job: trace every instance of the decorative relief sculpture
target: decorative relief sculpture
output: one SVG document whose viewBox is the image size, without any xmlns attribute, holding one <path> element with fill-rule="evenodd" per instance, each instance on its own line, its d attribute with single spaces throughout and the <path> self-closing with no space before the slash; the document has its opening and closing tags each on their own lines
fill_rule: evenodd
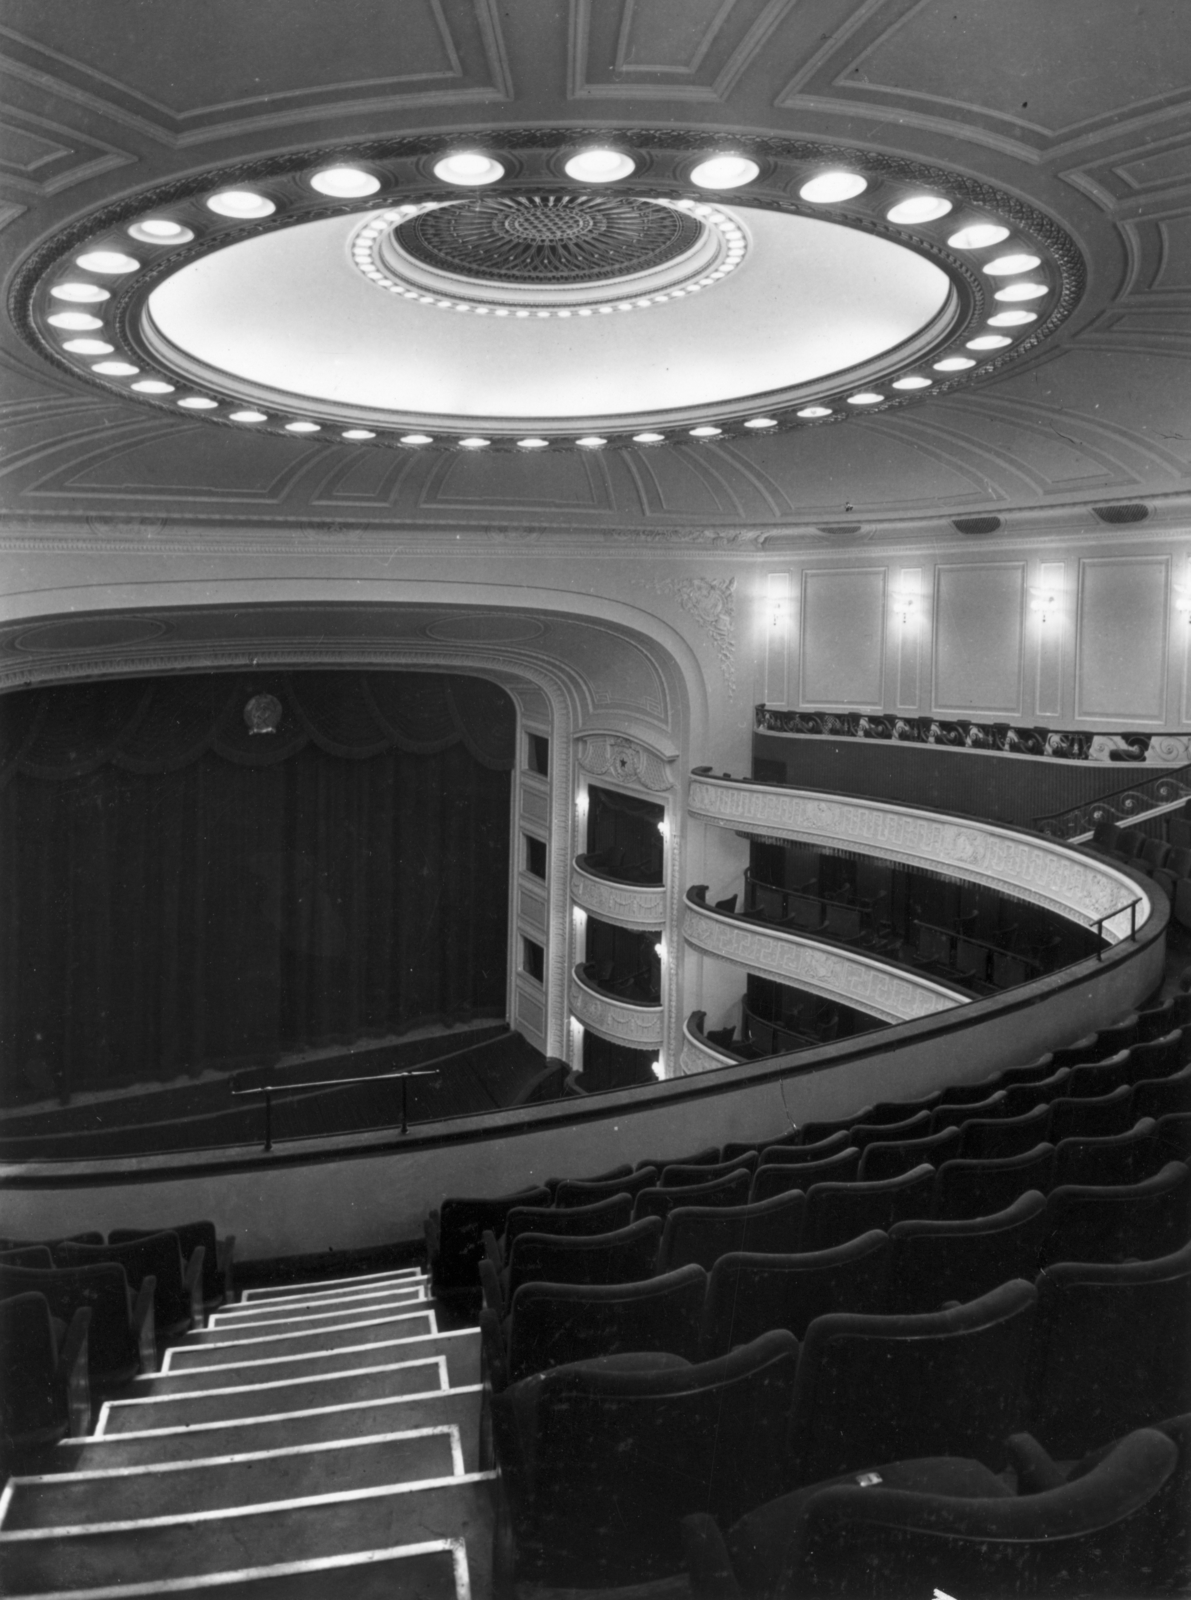
<svg viewBox="0 0 1191 1600">
<path fill-rule="evenodd" d="M 848 1004 L 888 1022 L 907 1021 L 952 1009 L 966 1001 L 925 979 L 881 966 L 870 958 L 827 949 L 794 935 L 773 936 L 738 923 L 706 916 L 688 907 L 682 928 L 686 942 L 705 953 L 725 959 L 752 971 Z"/>
<path fill-rule="evenodd" d="M 673 776 L 669 768 L 675 758 L 661 756 L 647 747 L 622 735 L 606 734 L 589 734 L 579 740 L 577 757 L 580 768 L 590 776 L 599 777 L 608 776 L 625 785 L 660 792 L 673 787 Z"/>
<path fill-rule="evenodd" d="M 574 902 L 599 917 L 613 922 L 653 929 L 663 925 L 665 918 L 665 892 L 664 887 L 629 889 L 583 873 L 581 869 L 575 868 L 572 873 L 571 892 Z"/>
<path fill-rule="evenodd" d="M 736 691 L 734 652 L 735 577 L 707 578 L 703 577 L 657 578 L 654 587 L 658 593 L 675 597 L 681 608 L 695 619 L 710 638 L 731 698 Z"/>
<path fill-rule="evenodd" d="M 570 987 L 570 1007 L 572 1013 L 580 1022 L 605 1038 L 640 1049 L 660 1048 L 663 1038 L 663 1016 L 661 1008 L 632 1007 L 595 995 L 572 976 Z"/>
<path fill-rule="evenodd" d="M 691 1039 L 689 1035 L 684 1036 L 679 1062 L 679 1076 L 694 1075 L 709 1071 L 720 1070 L 735 1063 L 731 1059 L 718 1056 Z"/>
</svg>

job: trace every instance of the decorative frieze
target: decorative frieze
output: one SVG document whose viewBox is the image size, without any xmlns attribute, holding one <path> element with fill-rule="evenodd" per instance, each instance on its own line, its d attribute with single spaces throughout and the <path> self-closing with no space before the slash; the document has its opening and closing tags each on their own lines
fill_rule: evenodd
<svg viewBox="0 0 1191 1600">
<path fill-rule="evenodd" d="M 683 925 L 684 941 L 702 952 L 731 962 L 753 973 L 835 1000 L 892 1024 L 945 1012 L 967 1002 L 967 997 L 912 972 L 891 967 L 859 952 L 829 948 L 818 942 L 784 930 L 766 932 L 729 915 L 705 912 L 688 904 Z"/>
<path fill-rule="evenodd" d="M 663 928 L 666 914 L 666 892 L 663 886 L 625 886 L 586 873 L 577 861 L 572 868 L 571 891 L 573 902 L 602 920 L 623 926 L 650 930 Z"/>
<path fill-rule="evenodd" d="M 694 1075 L 740 1064 L 735 1058 L 718 1052 L 691 1033 L 688 1027 L 684 1027 L 683 1041 L 679 1061 L 679 1076 Z"/>
<path fill-rule="evenodd" d="M 795 789 L 697 777 L 691 784 L 687 807 L 690 815 L 738 830 L 797 840 L 827 849 L 844 849 L 986 885 L 1089 926 L 1105 918 L 1105 937 L 1114 944 L 1131 932 L 1130 902 L 1141 899 L 1135 913 L 1138 928 L 1151 916 L 1151 902 L 1141 887 L 1109 865 L 1070 850 L 1059 843 L 1032 837 L 973 819 L 954 819 L 874 801 Z"/>
<path fill-rule="evenodd" d="M 622 735 L 594 733 L 586 735 L 578 741 L 578 763 L 582 771 L 592 777 L 609 777 L 623 785 L 660 793 L 673 787 L 673 775 L 670 769 L 675 758 L 662 756 L 643 744 Z"/>
<path fill-rule="evenodd" d="M 663 1012 L 661 1007 L 633 1006 L 598 993 L 587 986 L 576 973 L 572 973 L 570 988 L 570 1004 L 572 1015 L 586 1027 L 608 1040 L 638 1049 L 660 1049 L 663 1041 Z"/>
</svg>

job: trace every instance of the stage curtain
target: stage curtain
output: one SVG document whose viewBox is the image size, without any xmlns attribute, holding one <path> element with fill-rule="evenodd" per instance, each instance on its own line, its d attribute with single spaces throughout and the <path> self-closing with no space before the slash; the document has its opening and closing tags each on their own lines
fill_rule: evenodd
<svg viewBox="0 0 1191 1600">
<path fill-rule="evenodd" d="M 516 716 L 504 691 L 480 679 L 415 673 L 297 672 L 288 674 L 178 676 L 23 691 L 0 700 L 0 1033 L 5 1101 L 167 1079 L 207 1068 L 266 1063 L 284 1051 L 387 1035 L 431 1019 L 505 1015 L 510 775 Z M 243 709 L 259 694 L 272 694 L 282 707 L 275 732 L 251 733 Z"/>
</svg>

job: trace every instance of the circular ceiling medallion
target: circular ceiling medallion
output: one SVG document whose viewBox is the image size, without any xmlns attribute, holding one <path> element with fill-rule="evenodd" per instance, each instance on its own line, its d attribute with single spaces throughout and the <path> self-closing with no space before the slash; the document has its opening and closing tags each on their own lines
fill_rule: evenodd
<svg viewBox="0 0 1191 1600">
<path fill-rule="evenodd" d="M 90 650 L 118 648 L 145 642 L 159 637 L 168 631 L 166 623 L 154 618 L 126 618 L 90 617 L 56 621 L 24 631 L 14 640 L 14 648 L 29 653 L 39 653 L 64 650 Z"/>
<path fill-rule="evenodd" d="M 542 637 L 545 631 L 544 626 L 532 619 L 489 614 L 477 616 L 461 615 L 429 624 L 424 631 L 428 636 L 446 642 L 505 643 L 527 642 Z"/>
</svg>

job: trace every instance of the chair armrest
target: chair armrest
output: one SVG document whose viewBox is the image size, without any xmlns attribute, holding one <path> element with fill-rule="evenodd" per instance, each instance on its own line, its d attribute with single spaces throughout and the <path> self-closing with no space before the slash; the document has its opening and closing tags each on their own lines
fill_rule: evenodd
<svg viewBox="0 0 1191 1600">
<path fill-rule="evenodd" d="M 503 1314 L 503 1298 L 499 1274 L 490 1261 L 482 1260 L 479 1265 L 479 1274 L 483 1300 L 483 1306 L 499 1319 Z"/>
<path fill-rule="evenodd" d="M 488 1260 L 498 1274 L 504 1267 L 504 1254 L 500 1244 L 492 1230 L 483 1230 L 482 1241 L 484 1258 Z"/>
<path fill-rule="evenodd" d="M 157 1357 L 154 1302 L 156 1283 L 155 1275 L 148 1275 L 143 1279 L 135 1298 L 131 1319 L 132 1330 L 137 1340 L 142 1373 L 157 1370 Z"/>
<path fill-rule="evenodd" d="M 92 1312 L 90 1307 L 80 1307 L 75 1311 L 64 1339 L 58 1365 L 58 1379 L 67 1404 L 70 1436 L 75 1437 L 89 1433 L 91 1418 L 88 1336 Z"/>
<path fill-rule="evenodd" d="M 198 1245 L 185 1265 L 184 1282 L 189 1297 L 191 1319 L 193 1324 L 201 1327 L 203 1323 L 203 1300 L 202 1277 L 206 1246 Z"/>
<path fill-rule="evenodd" d="M 230 1301 L 234 1298 L 233 1267 L 236 1236 L 230 1234 L 217 1242 L 216 1253 L 217 1269 L 223 1279 L 225 1301 Z"/>
<path fill-rule="evenodd" d="M 1043 1446 L 1028 1431 L 1010 1435 L 1004 1443 L 1017 1477 L 1018 1495 L 1030 1495 L 1052 1490 L 1066 1482 L 1066 1474 L 1053 1460 Z"/>
<path fill-rule="evenodd" d="M 689 1575 L 692 1600 L 743 1600 L 721 1532 L 713 1517 L 704 1512 L 683 1517 L 681 1527 L 684 1553 Z"/>
<path fill-rule="evenodd" d="M 497 1312 L 486 1306 L 481 1309 L 480 1316 L 481 1345 L 484 1365 L 489 1383 L 494 1392 L 500 1392 L 507 1387 L 508 1379 L 507 1358 L 501 1328 L 501 1322 Z"/>
</svg>

